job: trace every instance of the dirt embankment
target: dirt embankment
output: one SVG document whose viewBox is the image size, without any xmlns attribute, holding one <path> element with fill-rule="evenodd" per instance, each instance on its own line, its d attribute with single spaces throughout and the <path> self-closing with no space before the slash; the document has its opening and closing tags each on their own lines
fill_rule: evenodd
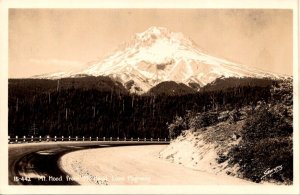
<svg viewBox="0 0 300 195">
<path fill-rule="evenodd" d="M 170 145 L 162 151 L 160 153 L 160 158 L 164 158 L 171 162 L 189 167 L 197 170 L 204 171 L 216 174 L 228 175 L 240 177 L 237 172 L 238 166 L 229 166 L 227 161 L 222 159 L 222 156 L 226 156 L 228 152 L 232 147 L 237 145 L 241 139 L 240 132 L 241 128 L 245 121 L 239 121 L 239 122 L 231 124 L 227 122 L 218 123 L 217 125 L 207 127 L 196 130 L 185 130 L 182 134 L 172 141 Z"/>
</svg>

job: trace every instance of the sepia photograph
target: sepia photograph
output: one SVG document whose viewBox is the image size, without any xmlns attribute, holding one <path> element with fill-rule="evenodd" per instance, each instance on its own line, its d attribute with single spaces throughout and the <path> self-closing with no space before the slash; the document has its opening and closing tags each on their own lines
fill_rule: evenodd
<svg viewBox="0 0 300 195">
<path fill-rule="evenodd" d="M 0 151 L 5 156 L 0 193 L 21 193 L 17 189 L 28 189 L 35 193 L 69 193 L 115 193 L 119 194 L 138 193 L 212 193 L 216 194 L 235 193 L 241 194 L 246 193 L 268 193 L 276 191 L 280 193 L 299 194 L 299 169 L 298 42 L 298 12 L 297 1 L 292 0 L 282 6 L 240 7 L 201 6 L 179 7 L 125 6 L 91 6 L 46 6 L 10 6 L 6 0 L 1 4 L 8 9 L 0 14 L 6 15 L 7 33 L 7 51 L 1 74 L 1 81 L 6 90 L 1 96 L 1 139 L 6 147 Z"/>
</svg>

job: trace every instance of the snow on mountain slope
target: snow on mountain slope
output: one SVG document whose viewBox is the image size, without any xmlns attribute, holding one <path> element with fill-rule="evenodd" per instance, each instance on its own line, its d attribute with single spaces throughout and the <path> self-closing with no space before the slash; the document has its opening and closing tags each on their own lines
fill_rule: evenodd
<svg viewBox="0 0 300 195">
<path fill-rule="evenodd" d="M 190 40 L 184 37 L 183 33 L 174 33 L 165 28 L 159 27 L 152 27 L 142 33 L 137 33 L 130 42 L 125 43 L 122 47 L 109 57 L 93 64 L 87 68 L 81 71 L 55 74 L 43 76 L 42 77 L 50 78 L 73 77 L 77 77 L 78 75 L 109 76 L 121 82 L 126 86 L 130 83 L 130 92 L 142 93 L 146 92 L 152 87 L 164 81 L 173 81 L 186 84 L 197 83 L 201 86 L 211 82 L 220 77 L 278 77 L 277 75 L 248 67 L 211 56 L 203 52 Z"/>
</svg>

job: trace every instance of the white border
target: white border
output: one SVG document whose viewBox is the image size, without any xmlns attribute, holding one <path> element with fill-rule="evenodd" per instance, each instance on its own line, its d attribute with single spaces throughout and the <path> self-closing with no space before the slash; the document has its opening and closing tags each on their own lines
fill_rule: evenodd
<svg viewBox="0 0 300 195">
<path fill-rule="evenodd" d="M 102 1 L 90 0 L 62 0 L 58 1 L 42 0 L 0 0 L 0 22 L 2 28 L 0 32 L 0 63 L 0 87 L 1 91 L 0 98 L 0 133 L 1 145 L 0 150 L 1 154 L 0 179 L 0 194 L 18 194 L 22 193 L 35 194 L 47 193 L 64 194 L 96 194 L 114 194 L 118 193 L 133 194 L 165 193 L 172 194 L 182 194 L 187 193 L 192 194 L 196 193 L 217 194 L 240 194 L 244 193 L 259 194 L 300 194 L 299 189 L 299 101 L 299 82 L 298 78 L 299 68 L 299 58 L 298 54 L 299 48 L 299 42 L 298 38 L 299 32 L 299 1 L 297 0 L 208 0 L 187 0 L 183 1 L 177 0 L 106 0 Z M 294 88 L 294 155 L 294 162 L 295 166 L 294 171 L 294 186 L 233 186 L 222 185 L 218 186 L 212 185 L 191 186 L 162 186 L 164 185 L 147 186 L 70 186 L 8 186 L 8 156 L 7 135 L 8 123 L 7 88 L 8 84 L 7 80 L 8 76 L 8 8 L 204 8 L 217 8 L 221 9 L 228 8 L 237 8 L 282 9 L 293 9 L 293 66 Z"/>
<path fill-rule="evenodd" d="M 4 6 L 8 8 L 222 8 L 220 9 L 228 8 L 248 8 L 270 9 L 274 8 L 281 9 L 295 9 L 297 6 L 297 0 L 284 0 L 286 1 L 278 0 L 245 0 L 241 1 L 237 0 L 187 0 L 183 1 L 177 0 L 119 0 L 111 0 L 113 1 L 105 0 L 62 0 L 58 1 L 44 0 L 3 0 Z"/>
</svg>

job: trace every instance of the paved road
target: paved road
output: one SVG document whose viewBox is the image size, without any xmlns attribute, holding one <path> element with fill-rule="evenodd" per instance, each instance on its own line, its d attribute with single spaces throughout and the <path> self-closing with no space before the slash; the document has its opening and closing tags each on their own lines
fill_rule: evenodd
<svg viewBox="0 0 300 195">
<path fill-rule="evenodd" d="M 9 144 L 9 185 L 78 185 L 78 183 L 71 181 L 67 181 L 65 178 L 66 173 L 59 167 L 58 162 L 61 156 L 67 153 L 79 150 L 89 149 L 93 148 L 112 147 L 134 145 L 144 145 L 163 144 L 167 144 L 170 142 L 161 142 L 152 141 L 154 142 L 132 141 L 93 141 L 91 142 L 54 142 L 46 143 L 48 142 L 36 143 L 14 144 Z M 59 181 L 51 181 L 48 176 L 55 178 L 59 178 Z"/>
</svg>

